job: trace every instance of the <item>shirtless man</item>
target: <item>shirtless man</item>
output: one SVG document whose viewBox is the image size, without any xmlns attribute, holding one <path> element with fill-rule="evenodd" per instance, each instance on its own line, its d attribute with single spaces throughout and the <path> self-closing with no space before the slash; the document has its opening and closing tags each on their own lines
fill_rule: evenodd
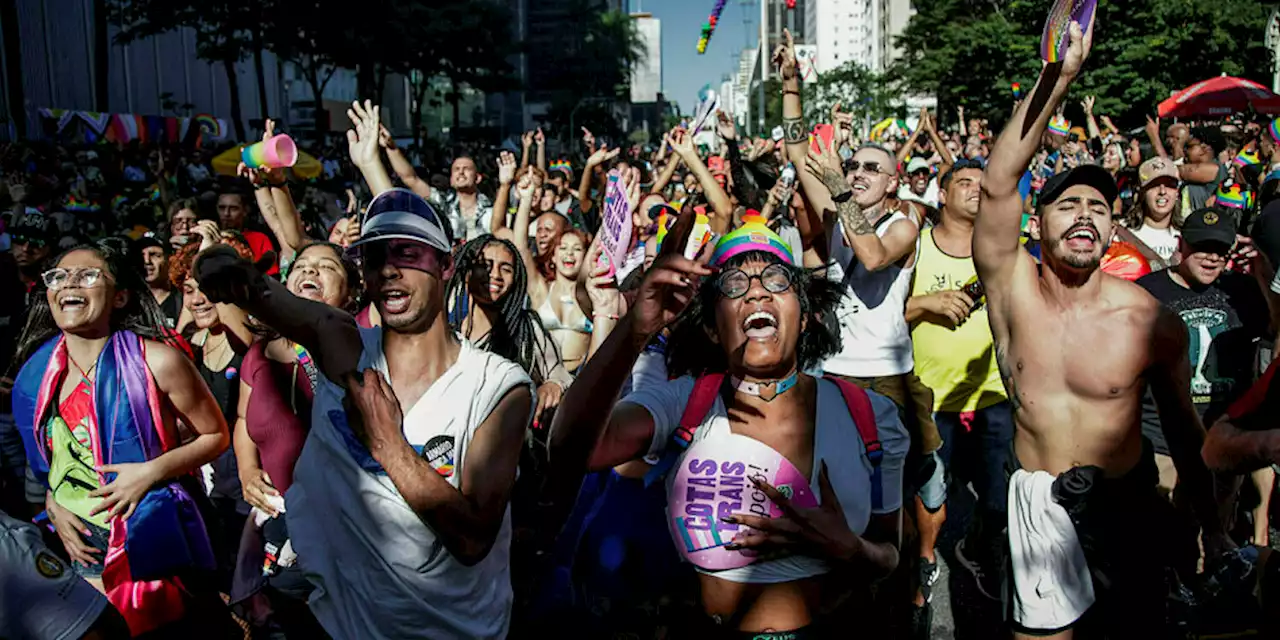
<svg viewBox="0 0 1280 640">
<path fill-rule="evenodd" d="M 1188 337 L 1180 319 L 1135 285 L 1099 272 L 1099 264 L 1112 236 L 1111 207 L 1117 189 L 1100 167 L 1085 165 L 1051 179 L 1041 192 L 1043 268 L 1019 247 L 1020 198 L 1016 186 L 1034 154 L 1049 119 L 1087 58 L 1092 36 L 1073 23 L 1065 62 L 1045 68 L 1035 90 L 1050 92 L 1048 103 L 1037 113 L 1027 113 L 1032 99 L 1018 109 L 995 146 L 987 169 L 973 243 L 974 261 L 986 290 L 998 365 L 1015 414 L 1014 471 L 1010 481 L 1009 513 L 1011 619 L 1016 637 L 1045 636 L 1067 638 L 1099 621 L 1116 637 L 1154 637 L 1164 620 L 1163 553 L 1146 542 L 1137 547 L 1125 528 L 1149 530 L 1159 510 L 1154 462 L 1139 433 L 1140 403 L 1144 384 L 1151 383 L 1174 461 L 1203 526 L 1209 558 L 1228 545 L 1215 520 L 1210 477 L 1199 454 L 1204 432 L 1189 397 Z"/>
</svg>

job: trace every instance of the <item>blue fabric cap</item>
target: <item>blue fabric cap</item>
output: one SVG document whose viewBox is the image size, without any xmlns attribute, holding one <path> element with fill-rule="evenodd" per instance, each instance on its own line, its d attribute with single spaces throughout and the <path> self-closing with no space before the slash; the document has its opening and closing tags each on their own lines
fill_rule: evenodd
<svg viewBox="0 0 1280 640">
<path fill-rule="evenodd" d="M 451 241 L 437 214 L 427 201 L 411 191 L 403 188 L 394 188 L 380 194 L 370 203 L 359 239 L 351 245 L 351 249 L 373 242 L 400 239 L 420 242 L 446 253 L 451 251 Z"/>
</svg>

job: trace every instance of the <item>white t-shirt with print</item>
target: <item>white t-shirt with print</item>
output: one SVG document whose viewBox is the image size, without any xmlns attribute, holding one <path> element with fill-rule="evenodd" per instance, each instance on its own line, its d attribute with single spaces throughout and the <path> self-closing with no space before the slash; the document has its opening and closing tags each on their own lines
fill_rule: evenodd
<svg viewBox="0 0 1280 640">
<path fill-rule="evenodd" d="M 316 587 L 308 604 L 328 633 L 337 638 L 414 638 L 447 639 L 505 638 L 513 599 L 509 563 L 511 527 L 509 506 L 489 555 L 473 566 L 465 566 L 452 556 L 431 528 L 414 512 L 347 425 L 342 403 L 345 391 L 321 377 L 313 408 L 312 428 L 295 467 L 295 480 L 286 496 L 289 534 L 305 575 Z M 412 407 L 402 407 L 405 437 L 453 487 L 458 488 L 474 434 L 508 392 L 523 385 L 533 391 L 530 379 L 517 364 L 463 342 L 457 360 Z M 364 346 L 358 367 L 387 372 L 380 327 L 360 330 Z"/>
<path fill-rule="evenodd" d="M 1168 263 L 1177 249 L 1180 235 L 1179 231 L 1171 226 L 1163 229 L 1151 227 L 1144 224 L 1137 229 L 1132 230 L 1133 234 L 1145 244 L 1164 261 Z"/>
<path fill-rule="evenodd" d="M 830 481 L 844 511 L 846 522 L 854 533 L 863 534 L 873 513 L 889 513 L 901 508 L 903 467 L 910 443 L 909 436 L 900 420 L 898 410 L 891 400 L 873 392 L 867 392 L 874 412 L 883 453 L 881 464 L 882 508 L 873 510 L 871 506 L 871 465 L 865 454 L 864 445 L 840 390 L 834 382 L 820 379 L 818 386 L 813 466 L 809 484 L 814 495 L 820 499 L 819 476 L 823 461 L 827 462 Z M 655 428 L 648 459 L 660 459 L 671 442 L 695 385 L 694 377 L 684 376 L 666 383 L 640 386 L 622 401 L 644 407 L 653 417 Z M 698 571 L 730 581 L 745 583 L 782 583 L 824 574 L 832 570 L 825 561 L 817 558 L 798 555 L 754 563 L 745 567 L 721 571 Z M 694 443 L 732 433 L 722 395 L 718 396 L 693 438 Z M 669 493 L 676 474 L 671 471 L 666 478 Z M 672 468 L 681 468 L 687 449 Z"/>
</svg>

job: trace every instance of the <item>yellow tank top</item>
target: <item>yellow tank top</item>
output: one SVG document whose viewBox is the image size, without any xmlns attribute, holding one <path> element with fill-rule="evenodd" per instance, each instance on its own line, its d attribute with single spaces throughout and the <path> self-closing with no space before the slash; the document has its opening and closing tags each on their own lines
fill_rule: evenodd
<svg viewBox="0 0 1280 640">
<path fill-rule="evenodd" d="M 916 373 L 924 383 L 934 390 L 934 411 L 969 412 L 995 404 L 1007 398 L 998 370 L 985 302 L 971 313 L 967 320 L 955 329 L 927 316 L 919 320 L 911 327 Z M 972 258 L 951 257 L 937 247 L 932 237 L 933 227 L 922 231 L 918 258 L 911 293 L 912 297 L 950 290 L 958 290 L 977 276 Z"/>
</svg>

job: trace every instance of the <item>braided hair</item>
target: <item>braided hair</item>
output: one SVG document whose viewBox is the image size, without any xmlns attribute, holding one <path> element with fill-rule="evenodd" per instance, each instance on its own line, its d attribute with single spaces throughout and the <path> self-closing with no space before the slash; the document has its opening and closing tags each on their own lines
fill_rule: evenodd
<svg viewBox="0 0 1280 640">
<path fill-rule="evenodd" d="M 447 285 L 445 297 L 449 304 L 449 323 L 454 330 L 462 333 L 470 308 L 469 280 L 474 269 L 485 266 L 484 250 L 492 245 L 498 245 L 508 251 L 513 258 L 513 281 L 506 293 L 492 304 L 497 307 L 499 318 L 486 337 L 482 346 L 485 350 L 515 362 L 528 372 L 536 385 L 541 385 L 549 371 L 540 370 L 544 349 L 551 349 L 557 361 L 559 357 L 554 341 L 543 326 L 536 312 L 527 307 L 527 276 L 524 265 L 514 244 L 490 234 L 484 234 L 465 244 L 456 255 L 454 272 Z"/>
</svg>

